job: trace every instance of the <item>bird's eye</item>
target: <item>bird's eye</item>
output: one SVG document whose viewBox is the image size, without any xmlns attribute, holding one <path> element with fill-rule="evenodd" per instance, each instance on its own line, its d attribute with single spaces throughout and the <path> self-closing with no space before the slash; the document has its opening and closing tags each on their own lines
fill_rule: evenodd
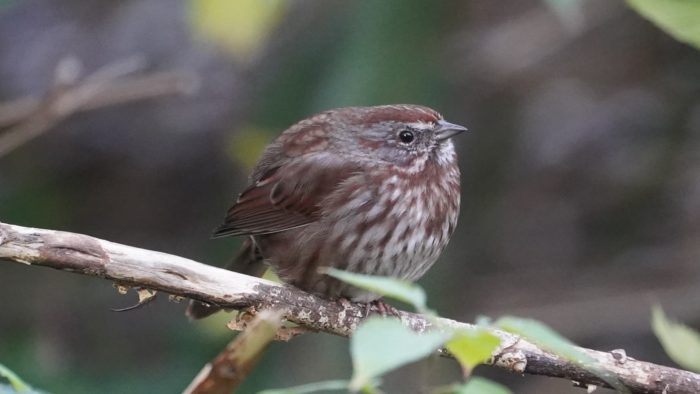
<svg viewBox="0 0 700 394">
<path fill-rule="evenodd" d="M 398 135 L 399 140 L 403 143 L 405 144 L 409 144 L 414 141 L 415 137 L 414 133 L 410 130 L 402 130 Z"/>
</svg>

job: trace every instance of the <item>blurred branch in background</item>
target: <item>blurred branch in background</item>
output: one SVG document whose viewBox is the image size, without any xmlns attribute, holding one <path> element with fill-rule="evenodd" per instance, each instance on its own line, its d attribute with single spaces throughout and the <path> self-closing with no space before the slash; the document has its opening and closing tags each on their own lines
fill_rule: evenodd
<svg viewBox="0 0 700 394">
<path fill-rule="evenodd" d="M 343 336 L 349 336 L 367 315 L 367 310 L 363 305 L 338 302 L 322 299 L 291 287 L 205 265 L 177 256 L 118 244 L 79 234 L 30 228 L 0 223 L 0 259 L 26 264 L 43 266 L 113 280 L 119 284 L 149 288 L 230 308 L 245 309 L 252 315 L 266 309 L 280 309 L 289 321 L 321 331 Z M 597 362 L 598 375 L 575 363 L 550 353 L 516 335 L 494 329 L 492 333 L 500 338 L 501 344 L 494 353 L 490 364 L 511 372 L 551 376 L 575 381 L 581 387 L 607 386 L 599 377 L 601 370 L 605 376 L 614 377 L 633 393 L 666 393 L 687 394 L 700 392 L 700 375 L 685 371 L 639 361 L 626 356 L 624 351 L 603 352 L 582 348 L 577 349 Z M 471 324 L 440 318 L 430 319 L 418 314 L 399 311 L 398 316 L 404 325 L 418 332 L 425 332 L 436 327 L 473 328 Z"/>
<path fill-rule="evenodd" d="M 163 96 L 182 94 L 193 94 L 198 86 L 197 77 L 192 73 L 177 71 L 156 72 L 139 76 L 126 77 L 144 68 L 145 64 L 144 60 L 138 57 L 133 57 L 104 66 L 88 76 L 81 78 L 82 64 L 78 59 L 69 56 L 62 59 L 56 67 L 52 86 L 46 94 L 40 98 L 31 96 L 0 104 L 0 130 L 7 129 L 0 132 L 0 158 L 17 148 L 46 132 L 62 121 L 75 113 L 128 103 Z"/>
</svg>

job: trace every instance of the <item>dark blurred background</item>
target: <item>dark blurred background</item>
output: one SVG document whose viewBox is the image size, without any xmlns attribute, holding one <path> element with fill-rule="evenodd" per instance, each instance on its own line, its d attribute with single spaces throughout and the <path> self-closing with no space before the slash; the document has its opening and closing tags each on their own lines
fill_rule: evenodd
<svg viewBox="0 0 700 394">
<path fill-rule="evenodd" d="M 633 357 L 672 366 L 649 329 L 650 305 L 659 301 L 670 315 L 698 328 L 700 321 L 700 53 L 666 35 L 618 0 L 559 1 L 517 0 L 340 2 L 318 1 L 0 0 L 0 104 L 51 91 L 58 63 L 69 57 L 82 64 L 84 76 L 134 57 L 142 61 L 131 77 L 161 72 L 184 73 L 197 80 L 187 94 L 167 94 L 75 114 L 0 158 L 0 221 L 84 233 L 117 242 L 181 255 L 212 264 L 223 264 L 240 240 L 209 240 L 209 235 L 243 184 L 262 147 L 287 126 L 315 112 L 339 106 L 418 102 L 439 109 L 448 120 L 468 126 L 472 132 L 456 140 L 463 177 L 462 213 L 456 235 L 439 262 L 420 283 L 427 288 L 431 306 L 447 317 L 470 322 L 477 316 L 510 314 L 540 319 L 583 346 L 604 350 L 623 348 Z M 233 335 L 224 326 L 226 315 L 190 324 L 183 315 L 184 305 L 167 302 L 166 297 L 138 311 L 114 314 L 109 308 L 131 305 L 136 297 L 119 295 L 108 281 L 0 262 L 0 361 L 37 387 L 57 393 L 179 393 Z M 241 392 L 351 376 L 347 340 L 317 334 L 273 345 Z M 417 364 L 386 377 L 387 392 L 417 392 L 423 387 L 457 381 L 461 374 L 454 361 L 438 359 Z M 566 380 L 514 376 L 481 367 L 476 372 L 499 380 L 518 393 L 581 393 Z"/>
</svg>

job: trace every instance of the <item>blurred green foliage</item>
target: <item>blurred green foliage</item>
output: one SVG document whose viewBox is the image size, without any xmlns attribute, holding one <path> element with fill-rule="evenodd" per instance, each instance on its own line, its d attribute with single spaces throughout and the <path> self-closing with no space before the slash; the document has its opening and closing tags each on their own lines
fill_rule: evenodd
<svg viewBox="0 0 700 394">
<path fill-rule="evenodd" d="M 281 20 L 289 4 L 282 0 L 238 0 L 234 1 L 222 0 L 189 0 L 190 15 L 194 29 L 206 39 L 214 42 L 232 53 L 239 59 L 250 61 L 264 46 L 269 37 Z"/>
<path fill-rule="evenodd" d="M 652 307 L 652 324 L 653 330 L 668 355 L 678 364 L 682 367 L 693 371 L 700 372 L 700 332 L 697 331 L 685 325 L 671 320 L 667 318 L 663 310 L 658 304 Z"/>
<path fill-rule="evenodd" d="M 691 45 L 700 50 L 700 13 L 700 2 L 693 0 L 627 0 L 628 5 L 676 39 Z"/>
<path fill-rule="evenodd" d="M 312 41 L 298 47 L 280 66 L 260 95 L 260 101 L 255 110 L 255 123 L 266 129 L 281 130 L 300 119 L 320 110 L 351 105 L 370 105 L 407 102 L 439 107 L 448 87 L 447 78 L 440 73 L 440 46 L 434 44 L 445 30 L 446 4 L 416 0 L 388 0 L 377 3 L 353 2 L 344 4 L 341 12 L 329 16 L 332 27 L 321 34 L 310 37 Z"/>
<path fill-rule="evenodd" d="M 444 23 L 440 18 L 445 15 L 445 3 L 437 2 L 390 0 L 377 3 L 367 2 L 354 2 L 346 25 L 349 30 L 335 46 L 336 52 L 321 79 L 321 85 L 312 108 L 323 108 L 332 102 L 334 106 L 369 105 L 398 102 L 418 102 L 439 107 L 438 99 L 446 81 L 439 74 L 440 66 L 435 59 L 440 59 L 439 46 L 435 45 Z"/>
<path fill-rule="evenodd" d="M 252 170 L 259 158 L 265 147 L 273 139 L 273 133 L 269 132 L 253 127 L 246 127 L 239 129 L 238 133 L 232 134 L 229 144 L 228 151 L 234 161 L 238 163 L 241 167 L 247 170 Z"/>
<path fill-rule="evenodd" d="M 9 392 L 11 390 L 14 392 L 28 392 L 32 390 L 31 387 L 12 371 L 4 365 L 0 364 L 0 386 L 3 385 L 2 382 L 3 380 L 9 383 L 9 387 L 3 388 L 5 389 L 0 388 L 0 390 L 5 390 Z"/>
</svg>

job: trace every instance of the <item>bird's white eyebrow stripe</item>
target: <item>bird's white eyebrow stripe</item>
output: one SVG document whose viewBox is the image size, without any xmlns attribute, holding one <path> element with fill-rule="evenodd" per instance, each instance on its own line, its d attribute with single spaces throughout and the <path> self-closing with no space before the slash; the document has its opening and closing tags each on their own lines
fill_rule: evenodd
<svg viewBox="0 0 700 394">
<path fill-rule="evenodd" d="M 408 126 L 415 129 L 420 130 L 427 130 L 431 129 L 435 127 L 435 124 L 431 122 L 413 122 L 411 123 L 407 123 Z"/>
</svg>

